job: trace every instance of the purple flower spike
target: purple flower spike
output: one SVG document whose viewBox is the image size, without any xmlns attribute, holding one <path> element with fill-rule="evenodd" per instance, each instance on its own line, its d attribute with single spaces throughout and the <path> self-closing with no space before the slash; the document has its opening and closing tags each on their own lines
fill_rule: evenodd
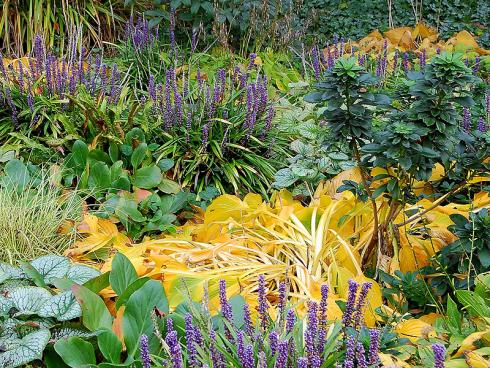
<svg viewBox="0 0 490 368">
<path fill-rule="evenodd" d="M 187 346 L 188 359 L 188 363 L 191 368 L 198 368 L 197 351 L 195 345 L 195 329 L 192 322 L 193 318 L 191 313 L 187 313 L 184 318 L 185 322 L 185 326 L 186 330 L 185 330 Z"/>
<path fill-rule="evenodd" d="M 148 89 L 150 97 L 154 103 L 156 100 L 156 90 L 155 79 L 153 75 L 150 75 L 149 80 Z"/>
<path fill-rule="evenodd" d="M 317 46 L 315 45 L 312 50 L 312 60 L 315 77 L 318 81 L 320 78 L 320 62 L 318 50 Z"/>
<path fill-rule="evenodd" d="M 473 72 L 475 75 L 479 72 L 481 59 L 479 55 L 478 54 L 475 58 L 475 63 L 473 67 Z"/>
<path fill-rule="evenodd" d="M 255 65 L 255 61 L 257 57 L 257 54 L 253 53 L 252 52 L 249 56 L 249 61 L 248 70 L 249 70 L 253 69 Z"/>
<path fill-rule="evenodd" d="M 290 333 L 293 331 L 296 320 L 296 317 L 293 309 L 289 309 L 286 315 L 286 333 Z"/>
<path fill-rule="evenodd" d="M 436 343 L 437 344 L 432 344 L 432 349 L 434 353 L 434 368 L 444 368 L 445 366 L 444 361 L 445 363 L 445 358 L 446 350 L 444 346 L 444 345 Z"/>
<path fill-rule="evenodd" d="M 421 54 L 420 55 L 419 59 L 420 61 L 420 67 L 421 69 L 425 69 L 426 65 L 426 49 L 423 49 Z"/>
<path fill-rule="evenodd" d="M 379 330 L 375 329 L 370 329 L 369 332 L 370 337 L 369 354 L 369 364 L 374 365 L 378 364 L 379 360 L 379 356 L 378 355 L 379 351 L 380 339 L 380 334 Z"/>
<path fill-rule="evenodd" d="M 250 337 L 252 337 L 254 332 L 254 329 L 251 317 L 250 307 L 249 307 L 248 303 L 245 303 L 243 307 L 244 323 L 245 330 L 246 334 Z"/>
<path fill-rule="evenodd" d="M 287 285 L 284 281 L 279 284 L 279 289 L 278 306 L 279 316 L 281 320 L 284 316 L 286 304 L 286 297 Z M 267 122 L 266 124 L 266 131 L 267 129 Z"/>
<path fill-rule="evenodd" d="M 170 26 L 169 31 L 170 41 L 172 53 L 175 53 L 175 9 L 171 9 L 170 12 Z"/>
<path fill-rule="evenodd" d="M 441 54 L 441 50 L 439 46 L 436 50 L 436 54 L 439 55 Z"/>
<path fill-rule="evenodd" d="M 353 280 L 349 280 L 348 282 L 349 288 L 347 301 L 344 313 L 342 322 L 345 327 L 349 327 L 351 325 L 352 321 L 352 317 L 355 310 L 355 303 L 359 284 Z"/>
<path fill-rule="evenodd" d="M 363 310 L 365 306 L 367 296 L 372 286 L 372 283 L 367 282 L 369 283 L 363 283 L 361 289 L 355 310 L 354 321 L 354 327 L 357 327 L 356 328 L 360 325 L 363 318 Z"/>
<path fill-rule="evenodd" d="M 356 344 L 354 336 L 349 336 L 346 345 L 346 354 L 344 364 L 344 368 L 354 368 Z"/>
<path fill-rule="evenodd" d="M 308 359 L 303 357 L 302 357 L 298 359 L 297 364 L 297 368 L 308 368 Z"/>
<path fill-rule="evenodd" d="M 289 346 L 288 341 L 282 341 L 279 343 L 278 350 L 278 355 L 275 363 L 274 368 L 285 368 L 287 367 L 288 355 Z"/>
<path fill-rule="evenodd" d="M 462 123 L 461 125 L 463 130 L 467 132 L 471 131 L 471 113 L 469 109 L 470 108 L 463 107 L 463 116 Z"/>
<path fill-rule="evenodd" d="M 178 341 L 178 336 L 176 331 L 171 331 L 171 332 L 167 334 L 165 341 L 169 347 L 171 357 L 172 365 L 173 368 L 183 368 L 182 355 L 182 353 L 180 345 Z"/>
<path fill-rule="evenodd" d="M 369 366 L 367 360 L 366 361 L 365 350 L 363 344 L 360 342 L 358 342 L 357 345 L 356 357 L 358 365 L 357 364 L 358 368 L 368 368 Z"/>
<path fill-rule="evenodd" d="M 268 304 L 266 296 L 265 279 L 264 275 L 260 275 L 259 277 L 258 284 L 258 301 L 259 305 L 258 306 L 260 326 L 261 326 L 263 330 L 266 330 L 268 326 L 268 314 L 267 312 L 268 308 Z"/>
<path fill-rule="evenodd" d="M 219 280 L 219 297 L 222 315 L 226 319 L 229 324 L 233 326 L 233 314 L 231 306 L 228 301 L 226 294 L 226 280 Z M 208 125 L 206 123 L 203 127 L 203 144 L 206 143 L 207 144 Z M 226 326 L 225 332 L 227 339 L 231 341 L 233 340 L 231 333 Z M 205 133 L 207 137 L 204 137 Z"/>
<path fill-rule="evenodd" d="M 490 123 L 490 94 L 486 94 L 485 96 L 485 100 L 486 114 L 488 123 Z"/>
<path fill-rule="evenodd" d="M 398 67 L 398 59 L 399 57 L 398 50 L 395 50 L 395 52 L 393 60 L 393 70 L 395 73 Z"/>
<path fill-rule="evenodd" d="M 244 356 L 243 368 L 255 368 L 254 354 L 253 347 L 252 345 L 248 345 L 245 349 Z"/>
<path fill-rule="evenodd" d="M 487 128 L 484 121 L 483 117 L 480 117 L 478 121 L 477 128 L 477 130 L 481 133 L 485 133 L 487 130 Z"/>
<path fill-rule="evenodd" d="M 279 336 L 277 332 L 276 331 L 272 331 L 269 335 L 269 343 L 271 351 L 271 354 L 274 355 L 277 351 L 279 343 Z"/>
<path fill-rule="evenodd" d="M 140 339 L 140 352 L 142 364 L 143 368 L 150 368 L 151 366 L 151 361 L 149 347 L 149 340 L 147 335 L 143 334 Z"/>
<path fill-rule="evenodd" d="M 407 52 L 406 51 L 403 55 L 402 65 L 405 72 L 408 72 L 409 70 L 409 57 Z"/>
</svg>

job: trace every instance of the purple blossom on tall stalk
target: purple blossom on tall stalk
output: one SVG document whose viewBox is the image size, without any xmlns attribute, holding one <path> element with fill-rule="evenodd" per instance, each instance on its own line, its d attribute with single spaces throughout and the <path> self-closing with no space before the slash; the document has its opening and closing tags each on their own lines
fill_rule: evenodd
<svg viewBox="0 0 490 368">
<path fill-rule="evenodd" d="M 180 126 L 183 121 L 183 115 L 182 96 L 178 92 L 174 95 L 175 107 L 175 113 L 177 124 Z"/>
<path fill-rule="evenodd" d="M 34 54 L 36 59 L 36 63 L 37 73 L 39 76 L 42 72 L 42 69 L 45 64 L 46 53 L 45 52 L 44 43 L 43 38 L 38 33 L 35 37 L 34 46 Z"/>
<path fill-rule="evenodd" d="M 434 355 L 434 368 L 444 368 L 445 366 L 445 360 L 446 348 L 441 344 L 435 343 L 437 344 L 432 344 L 432 348 Z"/>
<path fill-rule="evenodd" d="M 255 53 L 251 53 L 249 56 L 249 61 L 248 70 L 249 70 L 253 69 L 255 65 L 255 61 L 257 57 L 257 54 Z"/>
<path fill-rule="evenodd" d="M 463 116 L 461 125 L 463 130 L 467 132 L 471 131 L 471 113 L 468 107 L 463 107 Z"/>
<path fill-rule="evenodd" d="M 251 317 L 250 307 L 249 306 L 246 302 L 243 306 L 244 326 L 245 332 L 249 337 L 253 337 L 254 329 Z M 225 136 L 228 134 L 228 128 L 225 133 Z M 223 145 L 225 143 L 225 139 L 226 137 L 224 137 L 223 141 Z"/>
<path fill-rule="evenodd" d="M 318 81 L 320 78 L 320 61 L 319 57 L 318 50 L 317 46 L 315 45 L 312 50 L 312 61 L 315 77 Z"/>
<path fill-rule="evenodd" d="M 297 362 L 297 368 L 308 368 L 308 359 L 303 357 L 300 357 Z"/>
<path fill-rule="evenodd" d="M 399 57 L 398 50 L 395 50 L 395 51 L 393 59 L 393 72 L 396 73 L 398 66 L 398 59 Z"/>
<path fill-rule="evenodd" d="M 334 53 L 331 52 L 331 48 L 329 44 L 327 44 L 327 66 L 328 70 L 331 70 L 333 68 L 334 64 Z"/>
<path fill-rule="evenodd" d="M 408 72 L 409 70 L 409 57 L 407 52 L 404 52 L 403 56 L 402 65 L 405 72 Z"/>
<path fill-rule="evenodd" d="M 46 84 L 48 92 L 50 95 L 53 93 L 52 79 L 51 72 L 52 74 L 51 62 L 51 58 L 49 54 L 46 58 L 45 65 L 45 72 Z"/>
<path fill-rule="evenodd" d="M 278 355 L 275 363 L 274 368 L 285 368 L 287 367 L 289 346 L 288 341 L 281 341 L 278 346 Z"/>
<path fill-rule="evenodd" d="M 467 55 L 464 61 L 465 64 L 468 68 L 470 64 L 470 62 L 469 57 Z"/>
<path fill-rule="evenodd" d="M 354 320 L 353 324 L 355 328 L 359 327 L 363 318 L 363 310 L 365 306 L 367 296 L 372 286 L 372 283 L 366 282 L 367 283 L 363 283 L 361 289 L 355 309 Z"/>
<path fill-rule="evenodd" d="M 168 333 L 165 339 L 166 342 L 169 347 L 170 352 L 170 356 L 173 368 L 183 368 L 182 355 L 182 353 L 180 345 L 178 341 L 178 336 L 176 331 L 170 331 L 172 332 Z"/>
<path fill-rule="evenodd" d="M 439 55 L 441 54 L 441 49 L 439 46 L 436 50 L 436 54 Z"/>
<path fill-rule="evenodd" d="M 326 338 L 327 332 L 327 304 L 329 289 L 325 284 L 321 286 L 321 298 L 319 306 L 319 321 L 318 344 L 318 350 L 321 355 L 325 347 Z"/>
<path fill-rule="evenodd" d="M 91 91 L 90 91 L 92 96 L 95 94 L 96 88 L 97 79 L 99 78 L 102 60 L 100 55 L 98 54 L 96 57 L 94 74 L 92 78 L 91 87 Z"/>
<path fill-rule="evenodd" d="M 278 292 L 279 292 L 278 299 L 278 310 L 280 321 L 284 316 L 286 305 L 286 299 L 287 285 L 285 281 L 281 281 L 279 285 Z M 267 131 L 267 124 L 266 122 L 266 128 L 265 128 Z M 270 107 L 269 112 L 271 108 L 272 107 Z"/>
<path fill-rule="evenodd" d="M 166 75 L 164 95 L 165 102 L 164 106 L 165 110 L 164 115 L 164 125 L 166 130 L 169 130 L 171 128 L 173 121 L 173 110 L 171 98 L 171 91 L 172 77 L 173 73 L 171 67 L 168 71 L 167 69 Z"/>
<path fill-rule="evenodd" d="M 376 77 L 380 78 L 382 75 L 383 70 L 382 69 L 382 58 L 381 54 L 377 56 L 376 71 Z"/>
<path fill-rule="evenodd" d="M 268 326 L 268 304 L 266 296 L 266 292 L 265 279 L 264 275 L 260 275 L 258 279 L 258 307 L 259 319 L 261 328 L 265 331 Z"/>
<path fill-rule="evenodd" d="M 379 360 L 379 355 L 378 357 L 380 342 L 380 334 L 379 330 L 375 329 L 370 329 L 369 332 L 370 339 L 369 352 L 369 364 L 374 365 L 378 364 Z"/>
<path fill-rule="evenodd" d="M 70 95 L 74 95 L 76 91 L 76 75 L 72 70 L 72 72 L 69 79 L 69 87 L 68 85 Z"/>
<path fill-rule="evenodd" d="M 358 368 L 367 368 L 370 366 L 369 365 L 366 359 L 364 346 L 363 345 L 361 342 L 358 342 L 357 345 L 357 349 L 356 354 L 357 364 Z"/>
<path fill-rule="evenodd" d="M 365 66 L 366 56 L 365 54 L 359 54 L 358 57 L 358 62 L 360 66 Z"/>
<path fill-rule="evenodd" d="M 213 368 L 225 368 L 224 358 L 221 352 L 219 352 L 216 346 L 216 335 L 214 330 L 210 330 L 210 337 L 211 341 L 210 346 L 211 359 L 213 363 Z"/>
<path fill-rule="evenodd" d="M 478 54 L 475 58 L 475 63 L 473 67 L 473 72 L 475 75 L 479 72 L 481 59 L 479 55 Z"/>
<path fill-rule="evenodd" d="M 267 358 L 264 352 L 262 351 L 260 351 L 258 355 L 258 364 L 257 368 L 267 368 Z"/>
<path fill-rule="evenodd" d="M 149 347 L 149 340 L 147 335 L 143 334 L 140 339 L 140 354 L 143 368 L 150 368 L 151 366 L 151 361 Z"/>
<path fill-rule="evenodd" d="M 191 368 L 198 368 L 197 352 L 195 344 L 195 328 L 192 322 L 193 318 L 191 313 L 187 313 L 184 318 L 185 322 L 185 331 L 187 346 L 187 355 L 188 363 Z"/>
<path fill-rule="evenodd" d="M 18 75 L 19 75 L 18 79 L 19 87 L 21 92 L 24 92 L 25 85 L 24 82 L 24 71 L 22 62 L 20 62 L 19 65 L 19 71 Z"/>
<path fill-rule="evenodd" d="M 217 72 L 217 82 L 216 86 L 218 94 L 217 98 L 219 98 L 217 102 L 221 102 L 224 97 L 224 95 L 226 91 L 226 72 L 224 68 L 220 68 Z"/>
<path fill-rule="evenodd" d="M 237 334 L 236 344 L 237 348 L 237 356 L 242 366 L 244 366 L 245 359 L 245 346 L 244 335 L 243 331 L 238 331 Z"/>
<path fill-rule="evenodd" d="M 5 87 L 5 92 L 7 103 L 9 106 L 12 112 L 12 119 L 15 127 L 18 123 L 18 114 L 17 109 L 13 101 L 11 91 L 9 87 Z"/>
<path fill-rule="evenodd" d="M 307 320 L 307 325 L 305 333 L 305 346 L 310 366 L 317 368 L 316 367 L 316 363 L 318 360 L 317 342 L 318 326 L 318 303 L 311 301 L 308 303 Z"/>
<path fill-rule="evenodd" d="M 477 128 L 477 130 L 481 133 L 485 133 L 487 130 L 487 126 L 486 128 L 485 122 L 483 118 L 484 117 L 480 117 L 478 121 Z"/>
<path fill-rule="evenodd" d="M 290 333 L 293 331 L 296 320 L 296 318 L 295 313 L 293 309 L 289 309 L 286 315 L 286 333 Z"/>
<path fill-rule="evenodd" d="M 156 96 L 156 90 L 155 79 L 153 75 L 150 75 L 149 80 L 148 87 L 149 95 L 152 101 L 155 102 L 157 97 Z"/>
<path fill-rule="evenodd" d="M 274 355 L 277 351 L 279 343 L 279 336 L 277 332 L 276 331 L 272 331 L 269 335 L 269 345 L 271 350 L 271 354 Z"/>
<path fill-rule="evenodd" d="M 356 300 L 357 292 L 359 285 L 358 283 L 351 279 L 348 282 L 348 296 L 343 317 L 342 322 L 345 327 L 347 327 L 351 326 L 352 322 L 352 317 L 355 310 L 355 304 Z"/>
<path fill-rule="evenodd" d="M 37 77 L 36 67 L 35 67 L 33 58 L 29 58 L 28 62 L 29 64 L 29 73 L 27 73 L 25 74 L 31 74 L 26 76 L 30 77 L 28 79 L 34 80 L 38 78 Z M 0 58 L 1 60 L 1 55 Z"/>
<path fill-rule="evenodd" d="M 423 49 L 419 57 L 420 65 L 420 67 L 421 69 L 425 69 L 426 65 L 426 49 Z"/>
<path fill-rule="evenodd" d="M 355 358 L 356 342 L 354 336 L 350 335 L 347 340 L 346 347 L 346 353 L 344 363 L 344 368 L 354 368 Z"/>
<path fill-rule="evenodd" d="M 245 349 L 244 355 L 243 368 L 255 368 L 254 354 L 253 347 L 252 345 L 247 345 Z"/>
</svg>

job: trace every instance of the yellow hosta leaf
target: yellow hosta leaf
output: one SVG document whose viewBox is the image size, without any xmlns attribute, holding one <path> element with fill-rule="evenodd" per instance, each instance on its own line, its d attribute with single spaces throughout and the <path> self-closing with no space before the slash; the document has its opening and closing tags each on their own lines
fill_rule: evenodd
<svg viewBox="0 0 490 368">
<path fill-rule="evenodd" d="M 437 319 L 443 317 L 443 315 L 436 313 L 430 313 L 426 315 L 420 317 L 419 320 L 427 323 L 433 326 L 434 326 Z"/>
<path fill-rule="evenodd" d="M 388 354 L 382 353 L 378 353 L 382 367 L 387 368 L 399 368 L 397 367 L 404 368 L 409 368 L 412 366 L 411 365 L 401 360 L 395 356 Z"/>
<path fill-rule="evenodd" d="M 472 368 L 486 368 L 490 367 L 490 360 L 485 359 L 484 357 L 477 353 L 473 351 L 469 351 L 465 352 L 465 360 L 469 367 Z"/>
<path fill-rule="evenodd" d="M 410 50 L 413 46 L 413 37 L 417 37 L 412 35 L 412 29 L 409 27 L 400 27 L 398 28 L 394 28 L 389 30 L 384 33 L 384 35 L 390 42 L 392 45 L 399 46 L 402 51 Z"/>
<path fill-rule="evenodd" d="M 224 221 L 230 218 L 232 218 L 239 221 L 243 218 L 244 214 L 248 209 L 248 205 L 241 200 L 237 197 L 232 195 L 225 194 L 218 197 L 210 204 L 206 210 L 205 217 L 205 225 L 209 225 L 220 221 Z"/>
<path fill-rule="evenodd" d="M 415 343 L 418 339 L 422 338 L 435 337 L 436 335 L 433 327 L 429 324 L 419 319 L 410 319 L 401 322 L 396 325 L 395 330 L 398 334 L 402 337 L 408 338 L 411 342 Z"/>
<path fill-rule="evenodd" d="M 457 352 L 452 356 L 455 358 L 460 357 L 462 354 L 476 349 L 476 346 L 473 345 L 475 342 L 483 338 L 483 336 L 490 332 L 490 328 L 489 330 L 481 331 L 473 333 L 468 336 L 461 342 L 460 347 Z"/>
<path fill-rule="evenodd" d="M 422 38 L 427 38 L 436 36 L 434 40 L 438 39 L 437 38 L 438 34 L 436 29 L 428 26 L 424 23 L 423 24 L 422 22 L 417 24 L 413 31 L 413 37 L 416 38 L 420 36 Z"/>
</svg>

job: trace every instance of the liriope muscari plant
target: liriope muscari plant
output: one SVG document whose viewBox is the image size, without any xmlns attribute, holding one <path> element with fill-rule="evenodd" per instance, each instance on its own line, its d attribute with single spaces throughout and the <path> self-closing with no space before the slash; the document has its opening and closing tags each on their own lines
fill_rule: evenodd
<svg viewBox="0 0 490 368">
<path fill-rule="evenodd" d="M 0 55 L 0 105 L 4 106 L 4 111 L 0 116 L 2 140 L 6 140 L 13 135 L 25 134 L 30 137 L 39 136 L 49 145 L 61 145 L 61 138 L 68 136 L 72 139 L 81 135 L 87 136 L 87 131 L 95 136 L 100 130 L 110 130 L 116 116 L 121 113 L 115 108 L 127 92 L 123 87 L 123 77 L 116 64 L 109 65 L 104 62 L 102 55 L 90 53 L 84 48 L 77 49 L 75 40 L 70 40 L 69 49 L 65 55 L 58 56 L 47 48 L 41 36 L 37 34 L 31 54 L 21 59 L 7 60 Z"/>
<path fill-rule="evenodd" d="M 191 70 L 177 76 L 175 68 L 167 68 L 166 77 L 162 82 L 150 75 L 147 95 L 143 96 L 143 102 L 150 121 L 158 128 L 156 133 L 160 134 L 162 146 L 159 151 L 162 157 L 169 157 L 175 160 L 174 174 L 181 182 L 182 186 L 190 186 L 198 193 L 211 183 L 222 192 L 258 191 L 266 195 L 280 158 L 285 156 L 283 150 L 286 141 L 283 133 L 273 124 L 274 108 L 268 96 L 268 78 L 256 70 L 252 54 L 249 66 L 243 70 L 236 66 L 231 72 L 220 68 L 212 81 L 208 82 L 197 66 L 196 78 L 191 80 Z"/>
<path fill-rule="evenodd" d="M 386 336 L 380 329 L 364 327 L 364 312 L 367 295 L 371 287 L 371 283 L 359 284 L 353 280 L 349 281 L 349 293 L 342 321 L 328 321 L 327 316 L 327 302 L 329 290 L 327 285 L 321 286 L 321 297 L 319 302 L 309 300 L 305 319 L 300 319 L 294 308 L 287 304 L 287 285 L 285 281 L 280 284 L 276 307 L 273 313 L 267 297 L 265 279 L 261 274 L 258 284 L 257 316 L 254 324 L 250 305 L 239 295 L 228 299 L 225 280 L 220 280 L 219 287 L 220 313 L 217 317 L 210 318 L 209 309 L 205 298 L 200 308 L 194 305 L 179 310 L 167 317 L 165 338 L 155 329 L 166 349 L 166 357 L 151 357 L 146 346 L 145 338 L 141 342 L 141 354 L 144 367 L 149 367 L 155 362 L 165 361 L 168 367 L 178 368 L 185 367 L 197 368 L 204 367 L 244 367 L 248 368 L 263 367 L 285 368 L 290 367 L 346 367 L 380 367 L 381 363 L 378 354 Z"/>
</svg>

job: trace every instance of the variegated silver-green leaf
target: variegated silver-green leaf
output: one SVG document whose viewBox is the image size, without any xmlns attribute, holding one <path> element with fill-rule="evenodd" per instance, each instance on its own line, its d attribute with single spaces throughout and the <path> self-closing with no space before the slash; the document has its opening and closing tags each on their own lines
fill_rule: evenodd
<svg viewBox="0 0 490 368">
<path fill-rule="evenodd" d="M 54 278 L 61 278 L 65 276 L 68 272 L 70 268 L 70 262 L 67 258 L 59 256 L 53 255 L 46 255 L 38 258 L 31 262 L 31 264 L 43 277 L 46 284 L 51 284 Z"/>
<path fill-rule="evenodd" d="M 7 315 L 11 309 L 14 306 L 13 301 L 0 295 L 0 315 Z"/>
<path fill-rule="evenodd" d="M 65 291 L 53 296 L 46 302 L 42 306 L 38 311 L 38 315 L 42 317 L 53 317 L 60 321 L 67 321 L 81 316 L 81 309 L 79 304 L 71 291 Z"/>
<path fill-rule="evenodd" d="M 97 333 L 96 332 L 92 332 L 78 328 L 70 327 L 60 327 L 62 328 L 57 328 L 52 330 L 52 335 L 51 339 L 53 343 L 60 339 L 67 338 L 75 336 L 80 337 L 86 339 L 88 339 L 97 335 Z"/>
<path fill-rule="evenodd" d="M 47 290 L 40 287 L 29 286 L 27 287 L 19 287 L 13 290 L 10 294 L 10 298 L 13 302 L 14 306 L 18 311 L 16 314 L 16 316 L 37 314 L 43 305 L 52 297 L 51 293 Z"/>
<path fill-rule="evenodd" d="M 50 332 L 46 329 L 41 329 L 40 331 L 33 332 L 21 339 L 12 342 L 9 346 L 4 346 L 7 350 L 4 352 L 0 353 L 0 367 L 18 367 L 34 360 L 42 358 L 43 351 L 47 344 L 50 338 Z"/>
<path fill-rule="evenodd" d="M 4 294 L 9 294 L 14 290 L 19 287 L 32 285 L 32 284 L 29 280 L 25 279 L 9 279 L 0 285 L 0 292 Z"/>
<path fill-rule="evenodd" d="M 21 279 L 25 277 L 25 275 L 21 269 L 19 268 L 6 263 L 0 263 L 0 272 L 4 273 L 8 275 L 8 279 Z"/>
<path fill-rule="evenodd" d="M 81 285 L 90 280 L 100 275 L 100 271 L 94 268 L 84 265 L 76 264 L 72 264 L 66 276 L 66 277 L 76 283 Z"/>
</svg>

